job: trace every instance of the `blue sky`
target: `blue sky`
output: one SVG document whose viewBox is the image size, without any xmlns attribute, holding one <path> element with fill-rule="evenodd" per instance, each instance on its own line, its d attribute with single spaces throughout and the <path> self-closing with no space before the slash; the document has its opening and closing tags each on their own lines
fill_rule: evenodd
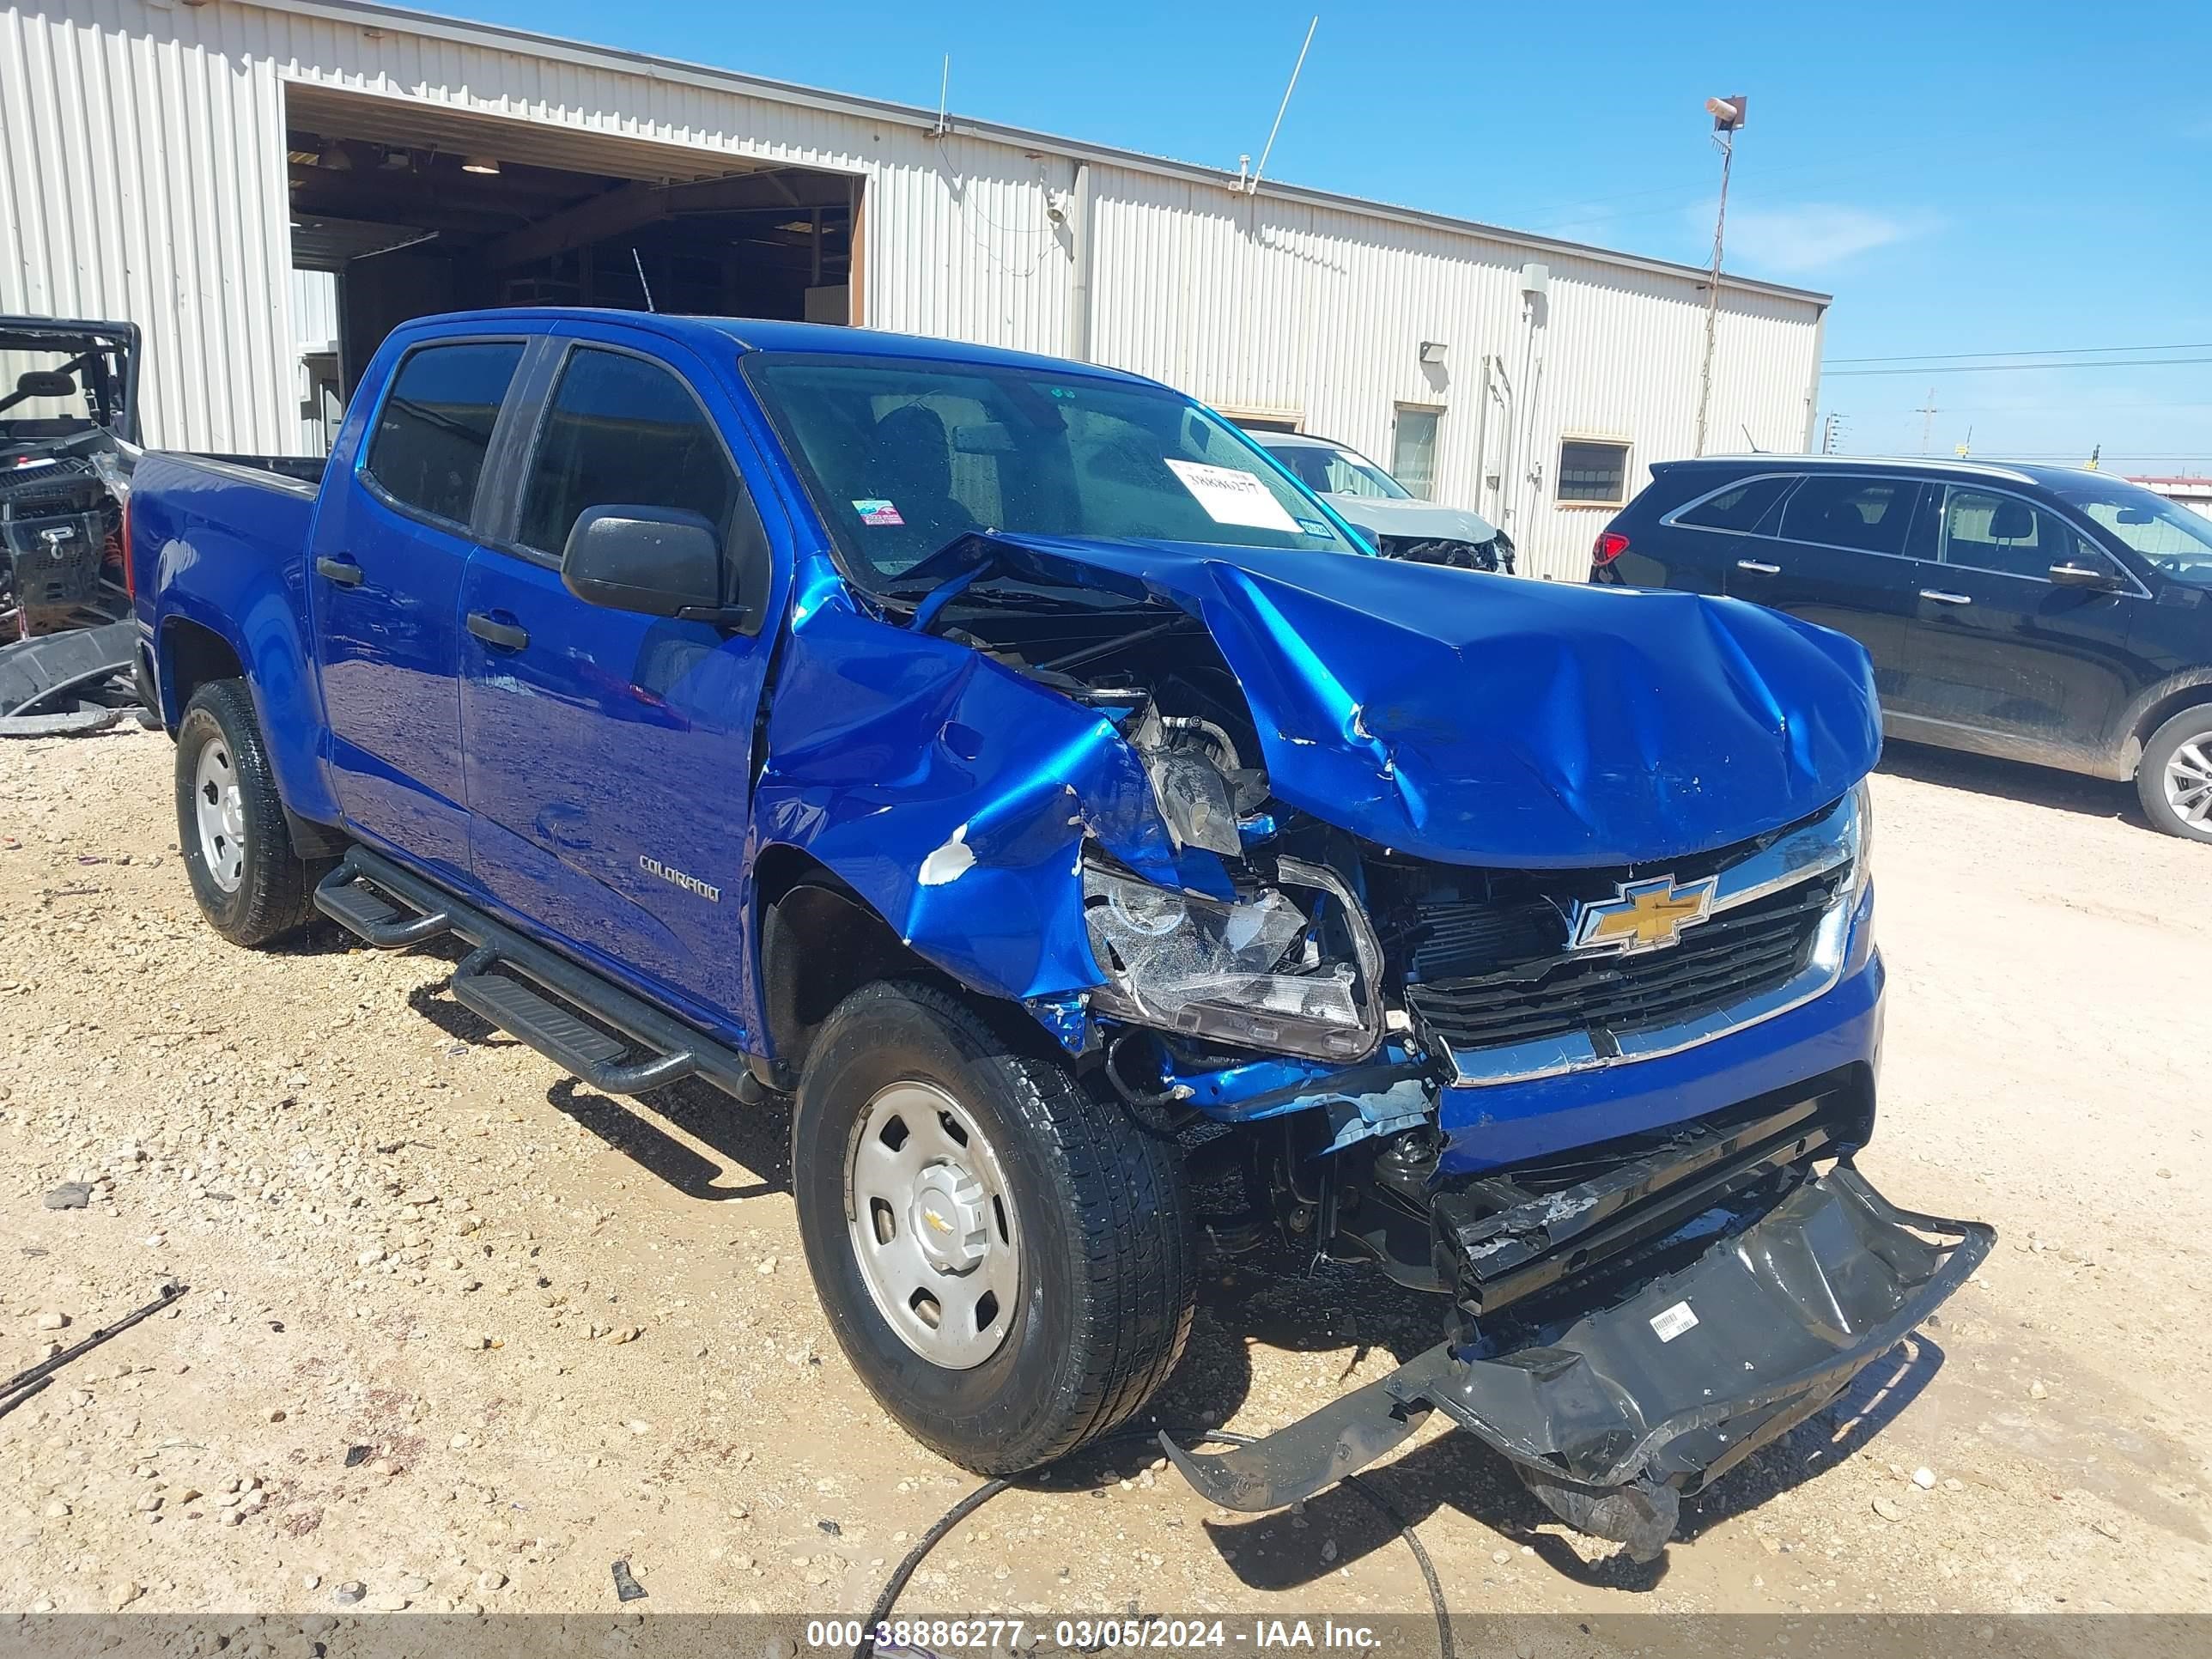
<svg viewBox="0 0 2212 1659">
<path fill-rule="evenodd" d="M 951 52 L 953 112 L 1225 167 L 1261 149 L 1310 16 L 1321 26 L 1268 171 L 1285 179 L 1696 264 L 1708 258 L 1717 163 L 1701 103 L 1711 93 L 1749 95 L 1729 204 L 1729 268 L 1832 292 L 1821 407 L 1842 413 L 1846 449 L 1918 451 L 1931 387 L 1937 453 L 1971 436 L 1974 453 L 2081 459 L 2092 447 L 2156 471 L 2212 470 L 2212 364 L 1843 375 L 1846 359 L 2196 345 L 2147 356 L 2212 356 L 2212 4 L 2187 0 L 2147 5 L 1765 3 L 1527 4 L 1124 0 L 1100 6 L 979 3 L 660 3 L 632 9 L 571 0 L 432 0 L 429 9 L 915 104 L 935 105 L 942 55 Z"/>
</svg>

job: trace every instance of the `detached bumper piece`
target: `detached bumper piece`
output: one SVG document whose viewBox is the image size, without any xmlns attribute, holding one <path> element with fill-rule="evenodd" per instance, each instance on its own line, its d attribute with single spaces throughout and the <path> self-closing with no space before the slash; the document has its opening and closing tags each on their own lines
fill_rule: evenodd
<svg viewBox="0 0 2212 1659">
<path fill-rule="evenodd" d="M 1547 1326 L 1524 1346 L 1503 1352 L 1445 1343 L 1273 1436 L 1224 1454 L 1188 1453 L 1162 1437 L 1168 1455 L 1208 1500 L 1244 1511 L 1276 1508 L 1310 1495 L 1390 1449 L 1436 1410 L 1509 1457 L 1533 1492 L 1571 1526 L 1626 1543 L 1639 1559 L 1656 1556 L 1673 1533 L 1680 1500 L 1834 1400 L 1861 1370 L 1888 1351 L 1948 1298 L 1987 1255 L 1996 1235 L 1988 1225 L 1905 1212 L 1888 1203 L 1847 1163 L 1795 1182 L 1765 1214 L 1678 1269 L 1659 1273 L 1625 1293 L 1608 1283 L 1600 1307 Z"/>
</svg>

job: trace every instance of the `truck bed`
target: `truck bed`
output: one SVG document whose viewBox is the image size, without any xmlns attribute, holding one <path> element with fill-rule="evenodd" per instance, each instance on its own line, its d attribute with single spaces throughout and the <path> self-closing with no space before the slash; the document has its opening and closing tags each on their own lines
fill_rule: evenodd
<svg viewBox="0 0 2212 1659">
<path fill-rule="evenodd" d="M 168 590 L 169 619 L 195 621 L 221 637 L 272 638 L 270 624 L 289 629 L 295 658 L 307 635 L 305 554 L 317 508 L 318 484 L 298 475 L 303 466 L 321 467 L 288 458 L 219 457 L 151 450 L 140 456 L 131 480 L 132 586 L 142 625 L 154 625 L 155 597 Z M 166 721 L 173 726 L 181 710 L 165 708 Z M 191 573 L 181 585 L 174 579 L 185 569 Z"/>
</svg>

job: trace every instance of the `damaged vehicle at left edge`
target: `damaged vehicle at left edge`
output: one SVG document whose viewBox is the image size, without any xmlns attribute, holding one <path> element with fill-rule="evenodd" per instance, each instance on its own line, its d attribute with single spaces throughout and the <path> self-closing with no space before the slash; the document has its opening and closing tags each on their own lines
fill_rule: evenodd
<svg viewBox="0 0 2212 1659">
<path fill-rule="evenodd" d="M 0 639 L 29 638 L 116 622 L 127 615 L 118 471 L 127 477 L 130 447 L 137 442 L 139 331 L 134 324 L 6 315 L 0 321 Z"/>
<path fill-rule="evenodd" d="M 746 1105 L 789 1097 L 797 1220 L 817 1290 L 860 1377 L 917 1439 L 979 1472 L 1033 1469 L 1128 1420 L 1173 1370 L 1191 1328 L 1200 1253 L 1265 1244 L 1362 1263 L 1435 1304 L 1438 1340 L 1390 1373 L 1249 1447 L 1170 1455 L 1208 1498 L 1248 1510 L 1296 1502 L 1384 1454 L 1436 1413 L 1495 1448 L 1558 1515 L 1648 1555 L 1671 1536 L 1681 1499 L 1828 1402 L 1941 1304 L 1989 1250 L 1989 1228 L 1894 1206 L 1852 1164 L 1874 1131 L 1882 1013 L 1868 779 L 1881 742 L 1866 655 L 1842 636 L 1734 601 L 1539 584 L 1374 557 L 1334 513 L 1212 411 L 1156 383 L 1094 367 L 936 341 L 775 323 L 514 309 L 404 324 L 371 363 L 317 489 L 264 469 L 149 453 L 131 496 L 137 621 L 176 758 L 182 859 L 209 922 L 240 945 L 267 944 L 319 911 L 386 949 L 459 936 L 452 995 L 600 1090 L 632 1094 L 697 1076 Z"/>
</svg>

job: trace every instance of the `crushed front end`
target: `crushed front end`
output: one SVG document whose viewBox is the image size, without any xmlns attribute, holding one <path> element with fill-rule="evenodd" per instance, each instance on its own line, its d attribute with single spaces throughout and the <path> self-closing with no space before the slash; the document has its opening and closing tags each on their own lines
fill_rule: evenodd
<svg viewBox="0 0 2212 1659">
<path fill-rule="evenodd" d="M 1741 604 L 1502 581 L 1395 561 L 971 536 L 915 572 L 902 686 L 930 686 L 933 767 L 900 781 L 913 872 L 872 854 L 842 866 L 912 947 L 972 988 L 1020 1002 L 1090 1080 L 1183 1145 L 1214 1246 L 1362 1261 L 1437 1304 L 1441 1340 L 1395 1373 L 1255 1443 L 1217 1456 L 1168 1449 L 1209 1498 L 1243 1510 L 1291 1504 L 1373 1461 L 1437 1410 L 1511 1459 L 1534 1492 L 1571 1523 L 1649 1553 L 1669 1535 L 1680 1498 L 1826 1403 L 1943 1300 L 1988 1250 L 1989 1230 L 1894 1210 L 1851 1167 L 1873 1129 L 1883 974 L 1873 942 L 1872 823 L 1864 781 L 1880 747 L 1869 668 L 1849 641 Z M 871 777 L 849 805 L 803 817 L 831 849 L 843 823 L 872 826 L 887 786 Z M 977 733 L 1025 732 L 1017 768 Z"/>
<path fill-rule="evenodd" d="M 1248 1510 L 1291 1504 L 1382 1455 L 1435 1410 L 1506 1455 L 1533 1492 L 1569 1523 L 1650 1555 L 1672 1534 L 1680 1499 L 1829 1402 L 1963 1283 L 1991 1243 L 1987 1227 L 1897 1210 L 1851 1164 L 1873 1129 L 1882 974 L 1874 947 L 1865 798 L 1856 791 L 1811 819 L 1706 856 L 1591 872 L 1499 872 L 1435 866 L 1363 848 L 1357 883 L 1335 893 L 1346 939 L 1328 994 L 1309 1003 L 1346 1025 L 1370 994 L 1379 1011 L 1376 1048 L 1349 1066 L 1267 1089 L 1239 1088 L 1271 1069 L 1170 1038 L 1150 1037 L 1163 1070 L 1152 1099 L 1182 1095 L 1245 1129 L 1237 1158 L 1251 1207 L 1220 1236 L 1228 1243 L 1273 1232 L 1323 1255 L 1370 1261 L 1392 1279 L 1444 1299 L 1443 1340 L 1393 1374 L 1255 1445 L 1213 1455 L 1168 1446 L 1176 1465 L 1212 1502 Z M 1224 1004 L 1229 1018 L 1278 1018 L 1297 994 L 1254 978 Z M 1143 964 L 1103 926 L 1101 961 Z M 1304 958 L 1328 960 L 1326 930 L 1301 941 Z M 1117 1048 L 1115 1078 L 1143 1074 Z"/>
</svg>

